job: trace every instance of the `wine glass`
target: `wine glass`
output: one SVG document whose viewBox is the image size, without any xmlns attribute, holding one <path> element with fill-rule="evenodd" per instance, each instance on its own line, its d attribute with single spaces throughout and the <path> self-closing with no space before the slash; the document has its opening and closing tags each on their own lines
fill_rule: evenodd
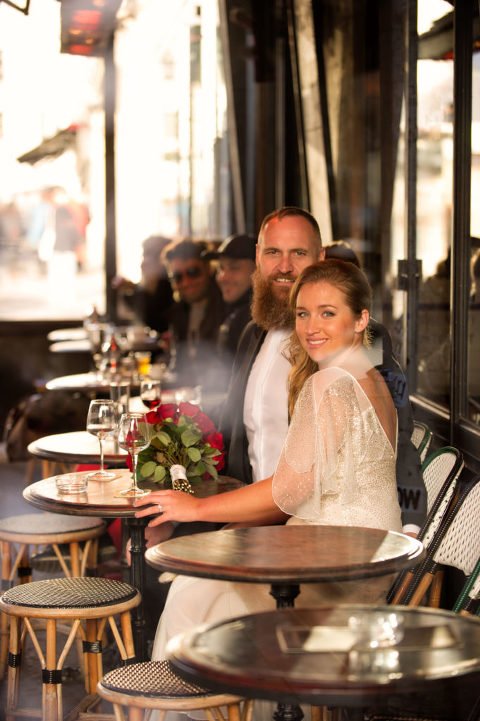
<svg viewBox="0 0 480 721">
<path fill-rule="evenodd" d="M 129 452 L 131 458 L 133 470 L 132 473 L 132 484 L 128 489 L 121 491 L 119 495 L 140 496 L 149 493 L 149 491 L 140 489 L 137 484 L 137 464 L 139 452 L 147 448 L 150 442 L 150 427 L 143 413 L 137 413 L 132 412 L 122 414 L 118 428 L 118 440 L 120 447 Z"/>
<path fill-rule="evenodd" d="M 104 451 L 103 440 L 116 429 L 116 410 L 115 403 L 111 400 L 106 400 L 98 399 L 90 402 L 87 418 L 86 428 L 89 433 L 98 437 L 100 448 L 100 469 L 92 473 L 88 474 L 88 478 L 95 480 L 110 480 L 116 477 L 114 473 L 104 470 Z"/>
<path fill-rule="evenodd" d="M 142 378 L 140 385 L 140 396 L 143 403 L 150 409 L 159 404 L 161 399 L 161 382 L 162 381 L 150 378 Z"/>
</svg>

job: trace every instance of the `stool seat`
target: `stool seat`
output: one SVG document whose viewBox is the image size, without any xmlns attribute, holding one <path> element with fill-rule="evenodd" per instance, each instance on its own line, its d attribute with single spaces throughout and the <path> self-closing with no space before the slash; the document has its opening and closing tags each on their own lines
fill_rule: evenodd
<svg viewBox="0 0 480 721">
<path fill-rule="evenodd" d="M 69 534 L 76 535 L 80 532 L 93 531 L 92 538 L 99 531 L 105 531 L 106 523 L 99 518 L 80 516 L 73 516 L 43 512 L 6 517 L 0 520 L 0 540 L 11 542 L 26 542 L 30 544 L 67 543 Z"/>
<path fill-rule="evenodd" d="M 144 721 L 152 710 L 159 711 L 159 721 L 163 721 L 167 711 L 182 711 L 188 714 L 189 711 L 203 709 L 209 721 L 223 721 L 225 717 L 221 709 L 225 706 L 229 721 L 251 721 L 253 701 L 245 700 L 240 697 L 228 694 L 217 694 L 183 679 L 177 675 L 168 660 L 139 663 L 115 669 L 107 673 L 97 684 L 97 695 L 114 705 L 115 719 L 122 721 L 126 719 L 123 708 L 128 708 L 128 721 Z"/>
<path fill-rule="evenodd" d="M 16 586 L 4 592 L 0 598 L 0 609 L 11 615 L 25 616 L 27 610 L 30 617 L 48 618 L 53 616 L 57 618 L 77 617 L 80 611 L 90 610 L 88 616 L 92 618 L 103 617 L 108 614 L 110 607 L 115 607 L 115 614 L 124 605 L 132 608 L 131 601 L 139 596 L 139 592 L 128 584 L 110 579 L 91 577 L 79 577 L 75 578 L 56 578 L 33 582 Z"/>
<path fill-rule="evenodd" d="M 99 683 L 105 689 L 115 692 L 135 696 L 139 695 L 168 700 L 200 697 L 205 698 L 206 696 L 213 697 L 218 695 L 182 678 L 175 673 L 169 661 L 163 660 L 139 663 L 115 669 L 107 673 Z M 238 696 L 222 695 L 223 703 L 233 703 L 240 700 Z M 226 701 L 227 697 L 231 701 Z"/>
</svg>

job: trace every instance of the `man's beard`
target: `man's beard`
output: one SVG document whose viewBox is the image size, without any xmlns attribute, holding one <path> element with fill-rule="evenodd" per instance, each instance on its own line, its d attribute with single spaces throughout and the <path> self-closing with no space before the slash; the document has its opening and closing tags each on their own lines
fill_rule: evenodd
<svg viewBox="0 0 480 721">
<path fill-rule="evenodd" d="M 252 275 L 253 294 L 252 305 L 252 318 L 254 322 L 265 330 L 278 329 L 294 328 L 294 316 L 289 304 L 289 291 L 278 295 L 274 291 L 272 278 L 262 278 L 258 267 Z M 287 278 L 292 278 L 291 274 L 283 274 Z"/>
</svg>

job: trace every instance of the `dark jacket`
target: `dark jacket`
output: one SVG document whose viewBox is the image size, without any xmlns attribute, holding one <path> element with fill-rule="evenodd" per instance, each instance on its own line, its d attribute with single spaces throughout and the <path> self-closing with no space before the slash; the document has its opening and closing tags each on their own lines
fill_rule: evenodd
<svg viewBox="0 0 480 721">
<path fill-rule="evenodd" d="M 224 313 L 224 304 L 219 288 L 212 277 L 210 284 L 205 310 L 199 329 L 199 337 L 194 341 L 188 339 L 189 318 L 191 306 L 183 301 L 174 303 L 169 313 L 169 327 L 173 335 L 175 361 L 173 370 L 175 374 L 175 384 L 190 386 L 201 385 L 205 390 L 214 389 L 218 380 L 219 362 L 216 346 L 218 332 Z"/>
<path fill-rule="evenodd" d="M 133 310 L 138 320 L 150 328 L 159 332 L 165 332 L 168 328 L 168 314 L 173 304 L 173 296 L 170 283 L 167 277 L 158 278 L 157 286 L 153 292 L 148 290 L 139 284 L 134 286 L 130 292 L 123 295 L 123 299 L 128 307 Z"/>
<path fill-rule="evenodd" d="M 371 319 L 369 325 L 373 345 L 379 344 L 382 362 L 375 365 L 384 378 L 397 410 L 398 420 L 398 441 L 396 474 L 403 524 L 411 523 L 421 526 L 425 518 L 426 510 L 426 492 L 423 480 L 419 455 L 411 441 L 411 436 L 413 429 L 413 416 L 408 394 L 407 382 L 399 363 L 393 356 L 391 342 L 388 332 L 381 324 Z M 243 410 L 246 387 L 251 368 L 267 333 L 252 321 L 247 326 L 240 340 L 234 365 L 228 395 L 223 408 L 220 429 L 223 434 L 227 453 L 225 474 L 239 479 L 246 483 L 252 483 L 252 471 L 248 456 L 248 443 L 243 422 Z"/>
<path fill-rule="evenodd" d="M 225 315 L 218 332 L 217 345 L 219 352 L 222 356 L 229 356 L 232 362 L 235 355 L 239 341 L 244 329 L 251 319 L 251 310 L 252 290 L 251 288 L 234 303 L 225 305 Z"/>
</svg>

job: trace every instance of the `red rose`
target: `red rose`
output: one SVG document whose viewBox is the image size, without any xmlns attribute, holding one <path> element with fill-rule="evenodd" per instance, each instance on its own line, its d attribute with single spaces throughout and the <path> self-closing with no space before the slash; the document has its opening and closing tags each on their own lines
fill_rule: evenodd
<svg viewBox="0 0 480 721">
<path fill-rule="evenodd" d="M 205 436 L 213 431 L 215 431 L 215 427 L 213 423 L 210 418 L 201 412 L 199 412 L 195 418 L 195 422 L 202 433 Z"/>
<path fill-rule="evenodd" d="M 209 443 L 211 447 L 219 450 L 223 450 L 223 435 L 215 431 L 208 434 L 205 438 L 206 442 Z"/>
<path fill-rule="evenodd" d="M 160 407 L 159 405 L 158 407 L 151 411 L 146 414 L 146 419 L 149 424 L 152 424 L 159 423 L 163 420 L 159 414 L 158 411 Z"/>
<path fill-rule="evenodd" d="M 175 419 L 176 417 L 177 408 L 175 404 L 162 404 L 155 409 L 155 410 L 159 418 L 159 423 L 167 418 Z"/>
<path fill-rule="evenodd" d="M 179 412 L 182 414 L 191 418 L 195 418 L 200 412 L 198 406 L 188 402 L 181 402 L 179 405 Z"/>
</svg>

